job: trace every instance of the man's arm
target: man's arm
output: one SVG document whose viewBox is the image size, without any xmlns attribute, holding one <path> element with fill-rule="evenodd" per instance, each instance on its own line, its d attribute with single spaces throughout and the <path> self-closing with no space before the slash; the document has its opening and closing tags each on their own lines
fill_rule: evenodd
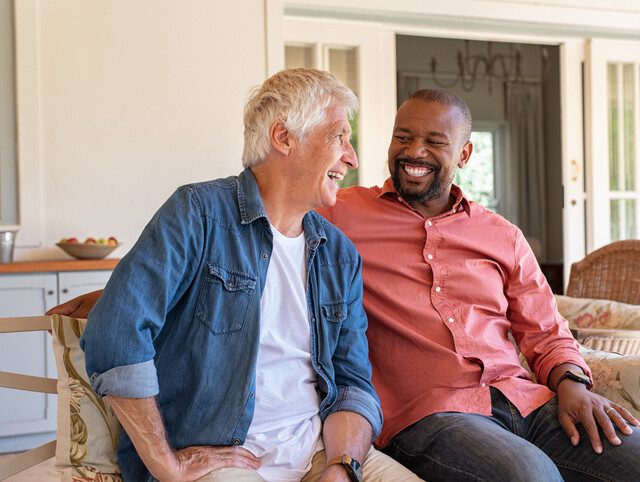
<svg viewBox="0 0 640 482">
<path fill-rule="evenodd" d="M 325 446 L 326 462 L 345 454 L 350 456 L 362 464 L 367 453 L 371 447 L 372 431 L 371 425 L 365 417 L 353 412 L 339 411 L 331 414 L 325 419 L 323 427 L 323 441 Z M 322 482 L 331 481 L 350 481 L 345 469 L 341 464 L 326 467 L 321 480 Z"/>
<path fill-rule="evenodd" d="M 47 315 L 55 314 L 77 318 L 88 318 L 89 313 L 102 294 L 103 290 L 98 290 L 81 295 L 66 302 L 52 308 L 45 313 Z"/>
<path fill-rule="evenodd" d="M 586 385 L 566 378 L 557 384 L 563 374 L 570 370 L 582 372 L 580 367 L 571 363 L 564 363 L 555 367 L 549 375 L 548 386 L 557 393 L 558 403 L 558 417 L 561 425 L 574 446 L 579 443 L 579 433 L 576 427 L 576 423 L 581 423 L 585 429 L 595 452 L 599 454 L 603 449 L 598 430 L 599 424 L 609 442 L 613 445 L 619 445 L 621 441 L 614 430 L 616 426 L 624 435 L 631 435 L 633 431 L 626 422 L 640 427 L 640 422 L 631 415 L 624 407 L 590 391 Z"/>
<path fill-rule="evenodd" d="M 106 396 L 122 426 L 130 437 L 138 454 L 151 474 L 160 481 L 190 481 L 199 479 L 212 471 L 226 467 L 236 467 L 256 470 L 260 465 L 260 460 L 243 447 L 237 446 L 192 446 L 174 452 L 168 443 L 163 423 L 154 397 L 142 398 L 124 398 L 112 396 Z"/>
</svg>

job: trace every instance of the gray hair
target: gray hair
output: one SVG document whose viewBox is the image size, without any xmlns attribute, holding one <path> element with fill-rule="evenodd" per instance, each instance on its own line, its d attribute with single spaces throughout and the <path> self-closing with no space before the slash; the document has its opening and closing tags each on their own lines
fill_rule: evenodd
<svg viewBox="0 0 640 482">
<path fill-rule="evenodd" d="M 313 69 L 300 68 L 282 70 L 267 79 L 260 87 L 256 87 L 251 93 L 244 110 L 244 146 L 242 160 L 243 166 L 247 168 L 256 165 L 266 158 L 272 147 L 269 132 L 272 124 L 278 120 L 282 121 L 286 129 L 300 141 L 326 119 L 327 109 L 333 105 L 344 107 L 350 119 L 358 110 L 358 101 L 354 93 L 333 75 L 327 72 Z"/>
<path fill-rule="evenodd" d="M 448 91 L 437 89 L 423 89 L 412 94 L 407 100 L 411 100 L 415 99 L 427 102 L 435 102 L 446 106 L 457 107 L 463 117 L 463 123 L 461 127 L 461 140 L 466 143 L 470 138 L 472 127 L 472 118 L 470 110 L 468 106 L 464 100 L 455 94 Z"/>
</svg>

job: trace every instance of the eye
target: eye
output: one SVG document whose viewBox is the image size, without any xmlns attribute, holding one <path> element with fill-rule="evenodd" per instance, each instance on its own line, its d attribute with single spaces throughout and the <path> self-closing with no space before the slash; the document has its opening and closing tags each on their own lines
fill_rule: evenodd
<svg viewBox="0 0 640 482">
<path fill-rule="evenodd" d="M 395 135 L 393 136 L 396 141 L 404 143 L 407 142 L 409 142 L 413 139 L 409 136 L 399 135 Z"/>
<path fill-rule="evenodd" d="M 437 140 L 427 140 L 427 143 L 434 146 L 441 146 L 446 144 L 447 143 Z"/>
</svg>

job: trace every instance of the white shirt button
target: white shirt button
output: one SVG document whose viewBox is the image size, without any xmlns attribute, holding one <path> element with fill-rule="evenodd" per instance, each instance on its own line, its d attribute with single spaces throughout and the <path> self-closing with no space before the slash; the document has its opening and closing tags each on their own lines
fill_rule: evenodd
<svg viewBox="0 0 640 482">
<path fill-rule="evenodd" d="M 430 226 L 434 225 L 433 224 L 431 221 L 427 221 L 427 225 Z"/>
<path fill-rule="evenodd" d="M 433 255 L 429 254 L 428 257 L 429 260 L 432 260 L 433 259 Z"/>
<path fill-rule="evenodd" d="M 481 383 L 481 387 L 485 387 L 486 386 L 485 383 Z"/>
<path fill-rule="evenodd" d="M 449 319 L 448 317 L 448 322 L 452 323 L 454 322 L 454 318 L 450 317 Z"/>
<path fill-rule="evenodd" d="M 435 288 L 435 291 L 439 293 L 440 291 L 441 293 L 441 288 L 442 287 L 438 286 Z"/>
</svg>

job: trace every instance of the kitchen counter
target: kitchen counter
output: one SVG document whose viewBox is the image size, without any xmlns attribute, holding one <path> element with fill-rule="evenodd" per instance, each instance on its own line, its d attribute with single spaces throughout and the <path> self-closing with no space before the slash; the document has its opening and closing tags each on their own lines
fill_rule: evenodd
<svg viewBox="0 0 640 482">
<path fill-rule="evenodd" d="M 38 273 L 49 272 L 82 271 L 105 270 L 112 270 L 120 260 L 120 258 L 108 258 L 106 259 L 82 260 L 63 260 L 41 261 L 16 262 L 10 263 L 0 263 L 0 274 Z"/>
</svg>

